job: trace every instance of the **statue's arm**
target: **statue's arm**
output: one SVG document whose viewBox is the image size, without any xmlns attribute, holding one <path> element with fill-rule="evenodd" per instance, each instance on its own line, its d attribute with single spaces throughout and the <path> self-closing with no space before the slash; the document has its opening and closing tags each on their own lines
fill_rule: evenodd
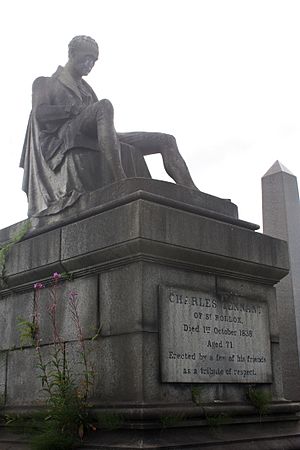
<svg viewBox="0 0 300 450">
<path fill-rule="evenodd" d="M 52 78 L 40 77 L 34 81 L 32 89 L 32 100 L 33 112 L 38 121 L 42 123 L 46 123 L 50 121 L 65 120 L 75 116 L 75 111 L 73 111 L 74 107 L 71 102 L 66 102 L 65 99 L 61 98 L 57 95 L 57 90 L 55 82 Z"/>
</svg>

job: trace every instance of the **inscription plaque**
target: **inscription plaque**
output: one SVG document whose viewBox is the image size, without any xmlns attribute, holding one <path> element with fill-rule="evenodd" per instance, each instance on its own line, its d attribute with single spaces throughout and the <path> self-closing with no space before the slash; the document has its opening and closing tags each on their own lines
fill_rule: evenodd
<svg viewBox="0 0 300 450">
<path fill-rule="evenodd" d="M 266 303 L 242 297 L 229 296 L 217 298 L 204 292 L 172 287 L 160 286 L 159 304 L 160 326 L 160 352 L 161 374 L 162 382 L 192 382 L 253 383 L 272 383 L 271 359 L 268 308 Z"/>
</svg>

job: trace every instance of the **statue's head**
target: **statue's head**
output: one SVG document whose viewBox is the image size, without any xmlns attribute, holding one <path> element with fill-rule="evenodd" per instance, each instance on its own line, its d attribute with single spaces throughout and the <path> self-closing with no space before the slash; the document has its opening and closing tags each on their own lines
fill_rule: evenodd
<svg viewBox="0 0 300 450">
<path fill-rule="evenodd" d="M 75 36 L 70 42 L 68 46 L 69 50 L 69 57 L 71 57 L 79 53 L 84 53 L 93 56 L 97 61 L 99 54 L 99 50 L 97 42 L 92 38 L 88 36 L 82 35 L 78 35 L 80 36 Z"/>
<path fill-rule="evenodd" d="M 80 76 L 84 76 L 88 74 L 92 69 L 95 63 L 98 58 L 99 52 L 98 45 L 95 40 L 88 36 L 81 35 L 75 37 L 70 41 L 68 54 L 69 56 L 69 63 L 73 68 Z"/>
</svg>

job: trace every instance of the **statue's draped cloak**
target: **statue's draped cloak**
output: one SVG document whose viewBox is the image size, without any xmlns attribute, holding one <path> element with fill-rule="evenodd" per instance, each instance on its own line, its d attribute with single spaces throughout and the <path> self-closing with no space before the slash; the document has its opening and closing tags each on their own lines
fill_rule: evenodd
<svg viewBox="0 0 300 450">
<path fill-rule="evenodd" d="M 24 168 L 23 189 L 26 193 L 28 198 L 28 217 L 54 214 L 73 204 L 83 193 L 95 190 L 114 181 L 112 172 L 103 154 L 99 149 L 97 138 L 73 130 L 72 121 L 83 108 L 97 101 L 97 97 L 91 87 L 83 80 L 77 85 L 64 68 L 60 67 L 52 77 L 40 77 L 34 81 L 32 95 L 32 110 L 29 120 L 24 143 L 20 166 Z M 151 177 L 142 156 L 130 145 L 121 143 L 122 160 L 127 176 L 134 176 Z"/>
</svg>

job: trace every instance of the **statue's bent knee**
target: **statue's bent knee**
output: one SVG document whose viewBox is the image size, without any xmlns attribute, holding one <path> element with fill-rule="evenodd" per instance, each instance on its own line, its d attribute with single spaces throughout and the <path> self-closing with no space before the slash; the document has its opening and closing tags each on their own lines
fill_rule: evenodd
<svg viewBox="0 0 300 450">
<path fill-rule="evenodd" d="M 175 137 L 173 135 L 162 133 L 163 139 L 165 143 L 165 145 L 169 150 L 171 149 L 178 150 L 177 145 L 177 143 Z"/>
<path fill-rule="evenodd" d="M 97 102 L 96 103 L 96 109 L 97 113 L 113 118 L 114 112 L 113 106 L 109 99 L 103 99 Z"/>
<path fill-rule="evenodd" d="M 169 135 L 168 133 L 167 137 L 168 135 L 168 139 L 170 143 L 174 146 L 174 144 L 177 148 L 177 145 L 175 137 L 173 135 Z"/>
</svg>

